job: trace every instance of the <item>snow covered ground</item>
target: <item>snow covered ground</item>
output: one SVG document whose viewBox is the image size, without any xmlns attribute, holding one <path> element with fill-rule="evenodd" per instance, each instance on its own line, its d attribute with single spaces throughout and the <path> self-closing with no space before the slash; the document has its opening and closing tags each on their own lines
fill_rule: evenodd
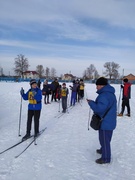
<svg viewBox="0 0 135 180">
<path fill-rule="evenodd" d="M 73 109 L 69 109 L 69 113 L 64 114 L 61 118 L 54 117 L 58 114 L 59 109 L 59 105 L 56 101 L 48 105 L 43 104 L 43 106 L 40 121 L 40 130 L 47 126 L 47 130 L 37 139 L 37 146 L 33 144 L 19 157 L 15 159 L 15 156 L 21 152 L 28 144 L 31 140 L 30 139 L 18 146 L 0 155 L 0 180 L 74 180 L 135 180 L 135 170 L 134 166 L 135 162 L 135 110 L 134 112 L 135 104 L 135 86 L 132 84 L 132 99 L 130 100 L 131 108 L 131 117 L 117 117 L 117 127 L 113 134 L 112 143 L 112 163 L 104 165 L 99 165 L 95 163 L 95 160 L 101 156 L 96 153 L 96 149 L 100 147 L 98 140 L 98 133 L 90 128 L 88 132 L 88 125 L 89 111 L 91 116 L 92 115 L 85 99 L 81 103 L 77 103 Z M 22 106 L 21 137 L 18 136 L 20 107 L 21 98 L 19 93 L 22 86 L 26 91 L 29 87 L 29 83 L 25 82 L 20 83 L 6 82 L 0 82 L 0 152 L 17 142 L 21 140 L 22 136 L 25 135 L 27 112 L 27 101 L 23 101 Z M 86 84 L 85 98 L 87 97 L 92 99 L 96 99 L 96 86 L 93 84 Z M 111 85 L 115 87 L 116 91 L 117 100 L 119 99 L 120 91 L 120 85 Z M 69 87 L 68 82 L 66 87 Z M 33 134 L 33 127 L 32 132 Z"/>
</svg>

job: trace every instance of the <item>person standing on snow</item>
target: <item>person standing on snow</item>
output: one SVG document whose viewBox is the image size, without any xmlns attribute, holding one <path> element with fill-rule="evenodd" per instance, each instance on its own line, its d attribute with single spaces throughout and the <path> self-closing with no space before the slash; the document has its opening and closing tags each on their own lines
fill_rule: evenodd
<svg viewBox="0 0 135 180">
<path fill-rule="evenodd" d="M 84 89 L 85 85 L 84 84 L 83 79 L 80 79 L 80 87 L 79 85 L 80 91 L 80 98 L 83 99 L 84 97 Z"/>
<path fill-rule="evenodd" d="M 57 78 L 55 78 L 55 79 L 51 84 L 52 96 L 51 100 L 52 102 L 54 98 L 55 102 L 57 101 L 56 98 L 57 88 L 59 87 L 59 83 Z"/>
<path fill-rule="evenodd" d="M 24 94 L 24 89 L 21 89 L 20 93 L 22 97 L 24 100 L 28 100 L 29 101 L 28 108 L 27 123 L 26 134 L 22 139 L 22 140 L 26 140 L 27 139 L 31 136 L 31 131 L 32 119 L 34 116 L 34 129 L 35 137 L 38 136 L 39 132 L 39 122 L 40 114 L 42 106 L 41 102 L 42 98 L 42 91 L 37 87 L 37 83 L 35 79 L 31 79 L 30 84 L 31 88 L 25 93 Z"/>
<path fill-rule="evenodd" d="M 77 94 L 77 87 L 78 87 L 74 79 L 73 81 L 73 86 L 69 85 L 71 86 L 69 86 L 71 90 L 71 97 L 70 106 L 73 106 L 71 105 L 75 106 Z"/>
<path fill-rule="evenodd" d="M 65 113 L 67 108 L 67 100 L 68 94 L 69 92 L 67 86 L 66 88 L 66 83 L 64 83 L 62 84 L 61 93 L 62 105 L 63 111 L 61 112 Z"/>
<path fill-rule="evenodd" d="M 101 147 L 101 148 L 96 150 L 97 154 L 101 154 L 101 158 L 100 158 L 95 161 L 97 164 L 101 164 L 110 163 L 111 161 L 111 141 L 113 133 L 113 131 L 116 127 L 116 120 L 117 112 L 116 114 L 117 106 L 117 102 L 115 94 L 115 89 L 110 85 L 108 83 L 107 79 L 103 77 L 102 77 L 98 79 L 97 78 L 96 84 L 97 92 L 98 96 L 95 101 L 91 100 L 87 100 L 88 102 L 88 104 L 94 112 L 96 114 L 100 116 L 101 117 L 103 117 L 106 112 L 108 112 L 107 113 L 103 119 L 101 125 L 100 129 L 98 130 L 99 134 L 99 140 Z"/>
<path fill-rule="evenodd" d="M 45 80 L 43 84 L 42 95 L 44 95 L 44 104 L 50 104 L 49 101 L 49 96 L 51 93 L 51 88 L 49 83 L 48 85 L 48 80 Z"/>
<path fill-rule="evenodd" d="M 126 78 L 122 81 L 124 82 L 124 87 L 122 84 L 121 87 L 123 90 L 122 105 L 121 113 L 117 115 L 119 116 L 123 116 L 123 114 L 125 110 L 125 105 L 127 108 L 127 114 L 126 115 L 130 117 L 131 113 L 130 115 L 131 111 L 130 113 L 130 107 L 129 100 L 131 97 L 131 83 L 127 81 L 129 80 Z"/>
</svg>

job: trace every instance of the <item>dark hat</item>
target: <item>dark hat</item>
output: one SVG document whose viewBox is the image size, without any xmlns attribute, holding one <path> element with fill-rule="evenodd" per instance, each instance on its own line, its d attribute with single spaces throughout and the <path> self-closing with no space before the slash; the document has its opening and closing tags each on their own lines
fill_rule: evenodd
<svg viewBox="0 0 135 180">
<path fill-rule="evenodd" d="M 66 85 L 66 83 L 61 84 L 64 85 Z"/>
<path fill-rule="evenodd" d="M 102 77 L 101 76 L 98 80 L 97 78 L 96 85 L 107 85 L 108 84 L 108 80 L 106 78 Z"/>
<path fill-rule="evenodd" d="M 75 80 L 73 80 L 73 83 L 75 83 Z"/>
<path fill-rule="evenodd" d="M 30 85 L 35 84 L 33 83 L 37 83 L 35 79 L 31 79 L 30 81 Z"/>
<path fill-rule="evenodd" d="M 128 79 L 126 78 L 122 81 L 127 82 L 128 82 Z"/>
</svg>

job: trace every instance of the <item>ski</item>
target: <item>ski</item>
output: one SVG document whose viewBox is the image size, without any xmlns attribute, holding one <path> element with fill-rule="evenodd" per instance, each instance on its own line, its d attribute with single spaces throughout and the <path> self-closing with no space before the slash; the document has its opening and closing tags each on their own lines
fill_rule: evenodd
<svg viewBox="0 0 135 180">
<path fill-rule="evenodd" d="M 38 136 L 33 138 L 33 140 L 26 146 L 24 150 L 19 153 L 19 154 L 14 157 L 17 158 L 22 154 L 35 142 L 35 145 L 37 145 L 36 140 L 47 128 L 46 126 L 44 129 L 40 131 Z"/>
<path fill-rule="evenodd" d="M 62 114 L 62 112 L 59 112 L 58 114 L 53 117 L 56 118 Z"/>
<path fill-rule="evenodd" d="M 58 116 L 56 117 L 59 118 L 63 116 L 63 115 L 67 113 L 62 113 Z"/>
<path fill-rule="evenodd" d="M 15 144 L 4 150 L 0 152 L 0 154 L 2 154 L 7 151 L 15 147 L 29 139 L 35 135 L 30 136 L 28 139 L 25 140 L 22 140 L 19 142 Z"/>
</svg>

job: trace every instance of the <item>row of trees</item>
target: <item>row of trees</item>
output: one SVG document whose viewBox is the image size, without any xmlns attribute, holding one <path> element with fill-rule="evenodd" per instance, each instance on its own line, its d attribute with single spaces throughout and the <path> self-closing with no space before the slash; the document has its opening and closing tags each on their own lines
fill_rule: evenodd
<svg viewBox="0 0 135 180">
<path fill-rule="evenodd" d="M 17 76 L 25 77 L 24 76 L 24 72 L 28 70 L 29 66 L 30 66 L 28 60 L 24 55 L 20 54 L 21 55 L 17 55 L 17 57 L 15 59 L 14 66 L 15 64 L 14 71 Z M 120 73 L 119 75 L 118 69 L 120 68 L 119 64 L 118 64 L 114 62 L 106 62 L 104 65 L 105 71 L 101 74 L 104 74 L 104 76 L 110 79 L 119 79 L 120 77 Z M 56 70 L 55 68 L 51 68 L 51 69 L 47 67 L 44 69 L 43 65 L 37 65 L 36 69 L 35 71 L 39 74 L 39 78 L 45 77 L 48 78 L 52 78 L 56 77 Z M 96 68 L 93 64 L 89 64 L 91 65 L 85 69 L 87 70 L 84 70 L 83 77 L 83 79 L 96 79 L 100 76 Z M 3 70 L 2 68 L 2 72 L 3 74 Z"/>
<path fill-rule="evenodd" d="M 119 75 L 118 69 L 120 68 L 119 64 L 118 64 L 114 62 L 106 62 L 104 65 L 105 71 L 103 72 L 104 76 L 109 78 L 110 79 L 119 79 L 120 77 L 120 73 Z M 84 79 L 97 79 L 99 76 L 98 72 L 93 64 L 92 64 L 84 71 L 83 76 Z"/>
<path fill-rule="evenodd" d="M 17 76 L 25 77 L 24 76 L 24 72 L 28 70 L 29 66 L 30 66 L 27 58 L 25 58 L 25 56 L 21 54 L 19 56 L 18 54 L 16 58 L 15 59 L 14 65 L 15 65 L 14 71 Z M 39 74 L 39 78 L 41 78 L 45 76 L 47 78 L 52 77 L 52 78 L 56 77 L 56 72 L 55 68 L 51 68 L 51 69 L 47 67 L 46 68 L 45 70 L 43 66 L 44 65 L 37 65 L 36 69 L 35 71 Z"/>
</svg>

